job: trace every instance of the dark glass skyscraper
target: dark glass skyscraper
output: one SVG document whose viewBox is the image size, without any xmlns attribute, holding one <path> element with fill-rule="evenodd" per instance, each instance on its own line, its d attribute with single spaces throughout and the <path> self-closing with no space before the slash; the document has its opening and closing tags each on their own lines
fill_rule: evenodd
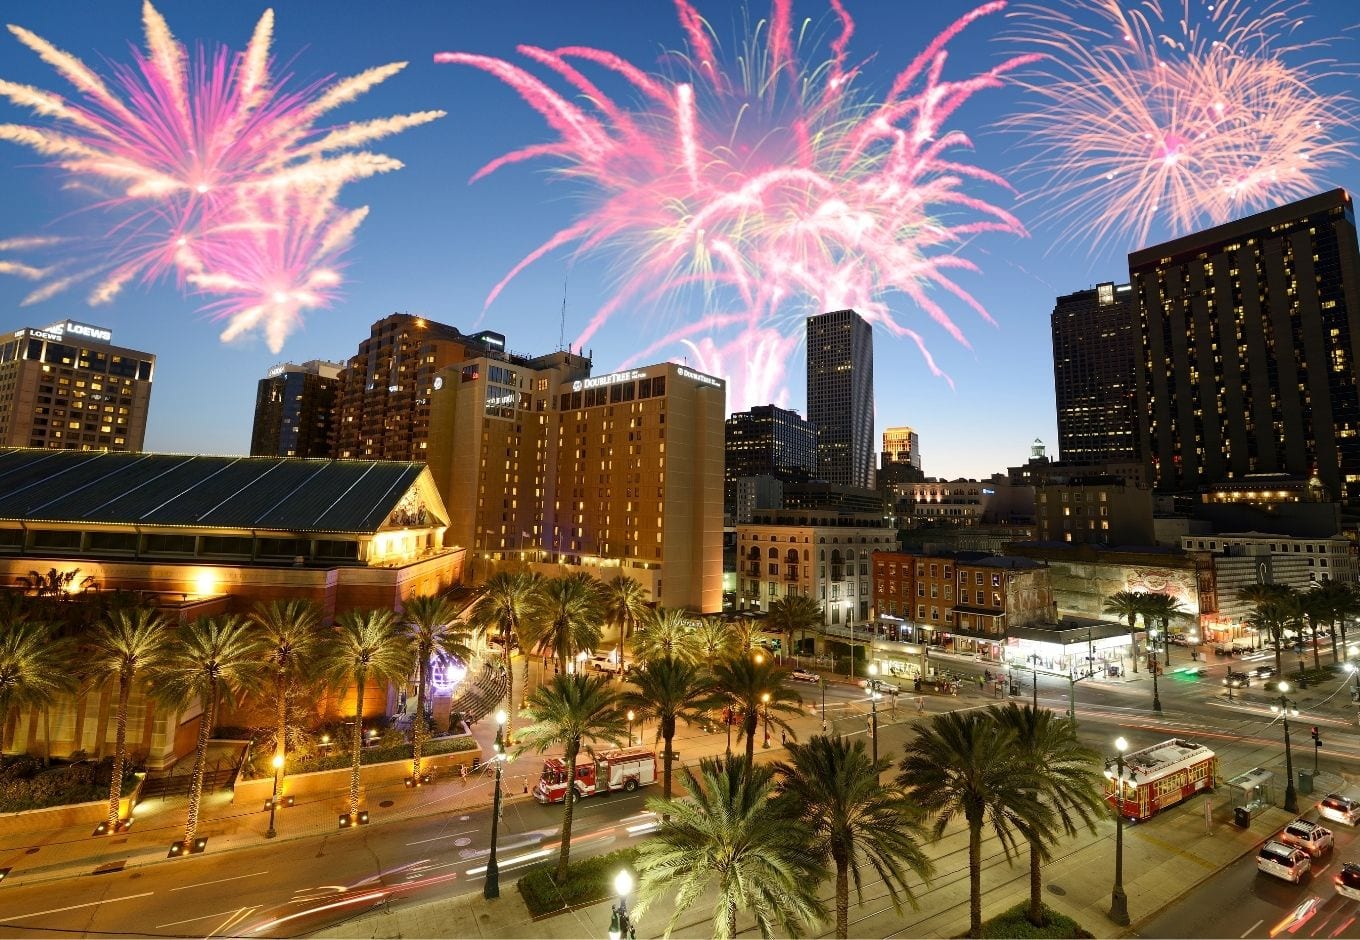
<svg viewBox="0 0 1360 940">
<path fill-rule="evenodd" d="M 1360 264 L 1353 204 L 1347 192 L 1338 189 L 1131 254 L 1128 263 L 1138 306 L 1138 411 L 1145 421 L 1145 451 L 1156 487 L 1165 491 L 1188 491 L 1258 473 L 1284 473 L 1303 478 L 1315 473 L 1332 495 L 1352 504 L 1360 502 Z"/>
<path fill-rule="evenodd" d="M 785 482 L 797 482 L 811 480 L 816 474 L 817 437 L 815 427 L 796 412 L 772 404 L 752 407 L 749 411 L 733 413 L 727 420 L 725 426 L 725 512 L 734 512 L 736 480 L 747 477 L 770 476 Z"/>
<path fill-rule="evenodd" d="M 314 360 L 300 365 L 287 363 L 272 368 L 267 376 L 259 381 L 250 452 L 252 456 L 308 457 L 330 457 L 330 439 L 341 364 Z"/>
<path fill-rule="evenodd" d="M 1106 463 L 1136 460 L 1138 448 L 1135 359 L 1135 317 L 1130 284 L 1100 283 L 1096 288 L 1058 297 L 1051 318 L 1055 390 L 1060 460 L 1075 463 Z"/>
<path fill-rule="evenodd" d="M 807 384 L 808 418 L 818 429 L 817 477 L 828 482 L 861 487 L 872 487 L 874 474 L 874 424 L 872 331 L 869 323 L 853 310 L 848 309 L 812 316 L 807 319 Z"/>
</svg>

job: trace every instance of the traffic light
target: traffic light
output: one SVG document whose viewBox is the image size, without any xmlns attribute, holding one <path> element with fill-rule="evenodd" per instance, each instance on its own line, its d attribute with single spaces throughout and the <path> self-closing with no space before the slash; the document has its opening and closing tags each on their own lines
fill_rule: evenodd
<svg viewBox="0 0 1360 940">
<path fill-rule="evenodd" d="M 1311 731 L 1311 735 L 1315 747 L 1320 747 L 1322 743 L 1320 737 L 1319 726 L 1312 726 Z"/>
</svg>

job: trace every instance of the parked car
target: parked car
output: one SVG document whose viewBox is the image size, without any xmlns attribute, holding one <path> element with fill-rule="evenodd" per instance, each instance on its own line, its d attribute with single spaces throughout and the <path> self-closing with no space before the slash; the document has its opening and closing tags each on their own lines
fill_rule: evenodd
<svg viewBox="0 0 1360 940">
<path fill-rule="evenodd" d="M 1360 820 L 1360 802 L 1348 798 L 1331 792 L 1325 796 L 1318 806 L 1319 814 L 1326 819 L 1354 827 Z"/>
<path fill-rule="evenodd" d="M 1360 864 L 1352 862 L 1343 863 L 1342 868 L 1334 878 L 1337 894 L 1355 900 L 1360 900 Z"/>
<path fill-rule="evenodd" d="M 613 674 L 618 674 L 622 672 L 624 668 L 619 662 L 613 661 L 607 656 L 593 656 L 589 662 L 592 670 L 606 672 Z"/>
<path fill-rule="evenodd" d="M 791 680 L 805 682 L 820 683 L 821 677 L 818 673 L 806 669 L 799 668 L 792 670 L 789 677 Z"/>
<path fill-rule="evenodd" d="M 1230 669 L 1223 681 L 1223 684 L 1231 688 L 1242 688 L 1248 686 L 1250 682 L 1250 676 L 1246 673 L 1235 672 Z"/>
<path fill-rule="evenodd" d="M 1272 840 L 1266 842 L 1258 852 L 1257 861 L 1258 870 L 1278 878 L 1298 884 L 1310 876 L 1311 868 L 1311 858 L 1306 851 Z"/>
<path fill-rule="evenodd" d="M 1281 842 L 1305 850 L 1311 857 L 1317 858 L 1334 847 L 1334 837 L 1332 831 L 1316 823 L 1301 818 L 1293 821 L 1284 828 L 1277 839 Z"/>
<path fill-rule="evenodd" d="M 1276 670 L 1274 666 L 1269 664 L 1264 664 L 1251 669 L 1249 674 L 1258 679 L 1265 679 L 1276 675 Z"/>
</svg>

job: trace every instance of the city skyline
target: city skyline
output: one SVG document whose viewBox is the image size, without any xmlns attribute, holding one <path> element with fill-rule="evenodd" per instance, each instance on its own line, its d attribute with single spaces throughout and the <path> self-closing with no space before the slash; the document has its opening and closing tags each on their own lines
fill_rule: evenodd
<svg viewBox="0 0 1360 940">
<path fill-rule="evenodd" d="M 276 355 L 258 338 L 220 347 L 215 329 L 171 286 L 127 290 L 110 306 L 88 308 L 76 294 L 20 309 L 30 283 L 0 278 L 5 330 L 67 318 L 111 327 L 118 341 L 158 355 L 158 380 L 148 425 L 149 450 L 247 453 L 256 380 L 279 361 L 345 360 L 375 320 L 407 310 L 470 332 L 488 328 L 505 334 L 509 348 L 538 355 L 574 341 L 609 295 L 612 274 L 606 262 L 556 253 L 518 276 L 484 312 L 484 297 L 528 250 L 572 217 L 564 190 L 535 169 L 514 166 L 469 186 L 474 171 L 503 152 L 550 140 L 538 116 L 492 77 L 432 62 L 434 52 L 451 49 L 515 60 L 514 43 L 592 46 L 609 50 L 649 71 L 667 71 L 666 51 L 684 41 L 671 6 L 662 2 L 634 12 L 630 19 L 584 17 L 549 4 L 525 4 L 522 17 L 413 10 L 376 30 L 355 30 L 353 17 L 328 18 L 302 4 L 277 4 L 274 47 L 282 72 L 302 82 L 352 74 L 390 60 L 410 60 L 408 69 L 351 106 L 336 120 L 358 120 L 418 108 L 445 109 L 450 116 L 382 143 L 406 168 L 395 174 L 354 184 L 350 206 L 369 204 L 373 209 L 349 255 L 343 298 L 329 310 L 315 310 Z M 986 185 L 967 190 L 1018 213 L 1031 232 L 1027 240 L 996 233 L 976 235 L 960 250 L 982 270 L 957 276 L 997 320 L 994 328 L 959 306 L 949 308 L 973 348 L 961 346 L 902 295 L 891 301 L 893 313 L 922 335 L 949 382 L 933 376 L 910 340 L 875 329 L 881 364 L 875 387 L 876 437 L 885 427 L 911 423 L 930 441 L 924 472 L 942 478 L 984 476 L 1021 460 L 1035 436 L 1056 447 L 1047 323 L 1055 297 L 1127 276 L 1126 253 L 1141 247 L 1120 238 L 1078 248 L 1058 244 L 1058 233 L 1027 214 L 1021 203 L 1043 189 L 1028 182 L 1016 200 Z M 853 50 L 862 60 L 864 87 L 881 91 L 933 35 L 972 7 L 962 4 L 909 15 L 886 4 L 850 4 L 858 26 Z M 13 12 L 9 19 L 69 50 L 100 71 L 142 38 L 137 4 L 113 4 L 75 20 L 57 6 Z M 59 190 L 61 180 L 30 153 L 8 146 L 0 150 L 0 199 L 9 219 L 3 238 L 40 233 L 75 207 Z M 955 123 L 975 138 L 975 164 L 1010 176 L 1009 139 L 994 126 L 1019 105 L 1020 91 L 1008 86 L 977 95 L 962 107 Z M 597 372 L 608 372 L 697 312 L 693 307 L 619 318 L 589 339 Z M 199 10 L 177 2 L 159 8 L 181 41 L 243 48 L 263 7 Z M 991 67 L 1014 47 L 999 40 L 1004 24 L 983 19 L 950 40 L 946 77 L 957 79 Z M 49 68 L 12 42 L 2 77 L 44 88 L 60 87 Z M 1309 36 L 1333 38 L 1355 23 L 1345 4 L 1322 2 L 1307 6 Z M 727 50 L 744 29 L 726 9 L 702 9 Z M 835 24 L 820 3 L 795 3 L 794 16 L 811 18 L 815 33 L 832 36 Z M 1324 177 L 1322 186 L 1357 187 L 1355 161 Z M 993 414 L 996 399 L 1009 401 L 1006 419 L 984 428 L 965 416 Z M 806 398 L 795 366 L 783 404 L 797 409 Z M 699 365 L 690 349 L 672 345 L 652 357 Z M 877 44 L 866 36 L 921 36 L 899 44 Z M 29 118 L 7 104 L 4 120 Z M 1153 242 L 1179 234 L 1163 228 Z"/>
</svg>

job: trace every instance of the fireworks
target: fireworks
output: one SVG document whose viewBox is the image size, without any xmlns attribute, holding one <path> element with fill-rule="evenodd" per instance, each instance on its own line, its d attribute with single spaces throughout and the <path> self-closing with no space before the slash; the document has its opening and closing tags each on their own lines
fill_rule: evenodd
<svg viewBox="0 0 1360 940">
<path fill-rule="evenodd" d="M 570 100 L 523 68 L 499 59 L 464 53 L 439 53 L 435 61 L 468 65 L 500 78 L 545 118 L 557 139 L 509 152 L 480 169 L 474 180 L 510 163 L 551 158 L 589 196 L 577 218 L 523 258 L 490 293 L 487 304 L 526 266 L 564 245 L 621 259 L 618 284 L 579 338 L 584 342 L 628 305 L 663 306 L 692 291 L 701 294 L 708 314 L 664 336 L 634 360 L 666 346 L 685 343 L 705 369 L 728 376 L 732 407 L 780 398 L 785 364 L 801 339 L 803 315 L 851 306 L 888 331 L 915 340 L 932 372 L 941 374 L 918 332 L 904 325 L 888 307 L 890 294 L 903 294 L 959 343 L 967 340 L 938 298 L 942 292 L 991 321 L 983 307 L 953 279 L 955 271 L 976 269 L 957 249 L 981 232 L 1025 233 L 1015 216 L 969 192 L 969 184 L 1006 185 L 999 177 L 962 160 L 970 139 L 945 125 L 974 93 L 1001 85 L 1005 74 L 1032 60 L 1024 55 L 963 79 L 945 79 L 946 44 L 973 21 L 1003 9 L 1001 1 L 984 4 L 953 23 L 900 72 L 884 96 L 859 91 L 847 48 L 855 26 L 841 0 L 829 0 L 837 27 L 826 58 L 813 66 L 802 61 L 807 27 L 795 28 L 790 0 L 777 0 L 738 56 L 725 63 L 705 22 L 687 0 L 675 0 L 689 51 L 675 54 L 677 76 L 652 75 L 606 51 L 583 47 L 518 49 L 525 57 L 559 76 L 575 92 Z M 605 93 L 578 65 L 630 87 L 635 101 L 626 105 Z"/>
<path fill-rule="evenodd" d="M 1254 5 L 1248 0 L 1097 0 L 1062 0 L 1056 5 L 1024 7 L 1016 12 L 1014 37 L 1026 48 L 1044 53 L 1042 64 L 1021 78 L 1037 107 L 1027 107 L 1007 122 L 1033 146 L 1034 197 L 1050 206 L 1039 218 L 1059 223 L 1066 237 L 1096 246 L 1114 233 L 1129 237 L 1132 248 L 1145 244 L 1155 225 L 1176 235 L 1318 191 L 1328 169 L 1349 156 L 1350 99 L 1318 90 L 1329 66 L 1309 60 L 1309 44 L 1292 39 L 1305 22 L 1298 16 L 1302 4 L 1280 1 Z"/>
<path fill-rule="evenodd" d="M 0 272 L 39 282 L 24 303 L 37 303 L 78 284 L 90 283 L 89 303 L 108 303 L 131 282 L 149 283 L 170 275 L 195 292 L 217 297 L 206 309 L 227 321 L 224 340 L 260 326 L 276 353 L 304 309 L 324 306 L 336 293 L 339 259 L 367 210 L 345 210 L 336 203 L 341 189 L 350 182 L 400 168 L 398 160 L 358 148 L 443 115 L 441 111 L 425 111 L 323 129 L 317 121 L 400 71 L 406 63 L 392 63 L 328 85 L 319 83 L 288 91 L 271 82 L 269 71 L 274 14 L 264 12 L 244 53 L 199 51 L 192 59 L 149 2 L 142 9 L 147 51 L 134 53 L 131 64 L 113 66 L 111 81 L 27 29 L 11 25 L 8 30 L 79 92 L 78 102 L 29 86 L 0 80 L 0 94 L 44 120 L 42 126 L 0 124 L 0 138 L 34 149 L 71 178 L 71 188 L 91 196 L 90 208 L 109 220 L 96 238 L 29 238 L 0 242 L 0 253 L 57 247 L 61 259 L 46 267 L 0 257 Z"/>
</svg>

